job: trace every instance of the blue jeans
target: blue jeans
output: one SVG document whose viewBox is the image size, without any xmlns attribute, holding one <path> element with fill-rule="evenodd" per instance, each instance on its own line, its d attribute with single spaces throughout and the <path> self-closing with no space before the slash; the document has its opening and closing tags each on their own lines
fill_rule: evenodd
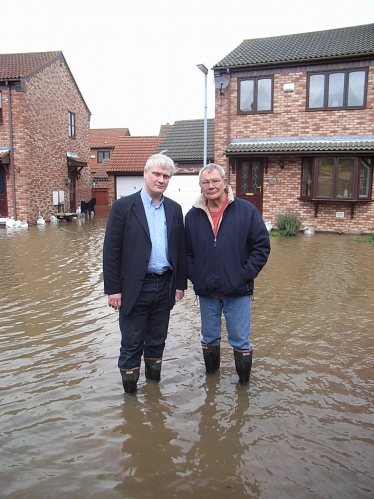
<svg viewBox="0 0 374 499">
<path fill-rule="evenodd" d="M 168 329 L 170 313 L 169 304 L 170 280 L 171 273 L 167 272 L 159 277 L 145 277 L 143 281 L 143 285 L 136 303 L 128 315 L 119 312 L 119 323 L 121 334 L 121 342 L 120 355 L 118 361 L 118 367 L 121 369 L 129 369 L 140 366 L 143 353 L 145 358 L 162 358 Z"/>
<path fill-rule="evenodd" d="M 222 311 L 226 321 L 226 327 L 228 335 L 228 341 L 233 348 L 240 350 L 250 350 L 251 348 L 249 337 L 250 336 L 251 316 L 251 305 L 250 296 L 223 298 L 215 298 L 199 296 L 202 331 L 201 330 L 202 338 L 201 342 L 207 344 L 217 344 L 221 342 Z"/>
</svg>

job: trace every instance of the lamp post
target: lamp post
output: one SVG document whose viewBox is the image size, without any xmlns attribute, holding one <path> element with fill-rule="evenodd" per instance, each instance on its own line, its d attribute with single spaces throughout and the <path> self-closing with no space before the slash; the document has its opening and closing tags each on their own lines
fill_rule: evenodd
<svg viewBox="0 0 374 499">
<path fill-rule="evenodd" d="M 207 80 L 208 70 L 204 64 L 199 64 L 196 66 L 200 69 L 199 70 L 203 72 L 205 76 L 205 87 L 204 106 L 204 156 L 203 165 L 204 167 L 207 163 Z"/>
</svg>

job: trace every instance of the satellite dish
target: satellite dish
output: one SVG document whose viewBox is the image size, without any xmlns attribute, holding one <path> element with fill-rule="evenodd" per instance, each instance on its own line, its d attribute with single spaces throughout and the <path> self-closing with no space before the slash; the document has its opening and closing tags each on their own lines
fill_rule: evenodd
<svg viewBox="0 0 374 499">
<path fill-rule="evenodd" d="M 223 96 L 224 94 L 223 89 L 224 89 L 228 86 L 230 81 L 229 76 L 228 74 L 222 74 L 215 77 L 214 80 L 215 87 L 220 90 L 220 95 Z"/>
<path fill-rule="evenodd" d="M 230 82 L 229 76 L 226 74 L 221 74 L 223 75 L 216 76 L 214 79 L 214 83 L 216 88 L 221 89 L 221 90 L 225 88 L 229 85 L 229 80 Z"/>
</svg>

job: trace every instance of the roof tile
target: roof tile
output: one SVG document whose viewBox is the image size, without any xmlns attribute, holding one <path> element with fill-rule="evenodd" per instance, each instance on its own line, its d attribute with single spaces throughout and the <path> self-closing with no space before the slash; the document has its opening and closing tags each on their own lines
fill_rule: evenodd
<svg viewBox="0 0 374 499">
<path fill-rule="evenodd" d="M 116 143 L 119 136 L 130 136 L 129 128 L 107 128 L 103 129 L 90 129 L 90 144 L 91 148 L 96 148 L 100 147 L 105 148 L 114 147 Z"/>
<path fill-rule="evenodd" d="M 317 152 L 340 152 L 356 150 L 357 151 L 374 151 L 374 135 L 367 135 L 365 136 L 331 136 L 309 137 L 287 137 L 252 139 L 234 139 L 230 144 L 226 150 L 226 154 L 251 153 L 259 154 L 262 153 L 280 153 Z"/>
<path fill-rule="evenodd" d="M 294 61 L 306 61 L 314 59 L 321 59 L 346 56 L 368 55 L 372 56 L 374 52 L 374 23 L 365 25 L 341 28 L 322 31 L 244 40 L 241 44 L 216 64 L 213 68 L 243 66 L 253 66 L 278 63 L 284 63 Z"/>
<path fill-rule="evenodd" d="M 166 154 L 172 158 L 176 162 L 180 161 L 203 160 L 204 150 L 204 119 L 192 120 L 176 121 L 162 141 L 157 149 L 157 153 L 166 149 Z M 214 119 L 207 119 L 207 157 L 213 159 L 214 157 Z"/>
<path fill-rule="evenodd" d="M 55 51 L 53 52 L 25 53 L 7 54 L 0 54 L 0 80 L 11 79 L 26 78 L 52 61 L 56 58 L 62 56 L 62 51 Z"/>
<path fill-rule="evenodd" d="M 147 160 L 156 150 L 163 138 L 159 136 L 146 136 L 142 137 L 120 136 L 118 139 L 114 148 L 107 171 L 112 173 L 119 172 L 143 172 Z"/>
</svg>

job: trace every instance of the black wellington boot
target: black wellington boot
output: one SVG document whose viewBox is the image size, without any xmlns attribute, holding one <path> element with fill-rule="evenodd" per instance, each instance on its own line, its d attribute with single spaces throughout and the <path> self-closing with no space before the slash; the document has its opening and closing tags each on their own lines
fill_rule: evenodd
<svg viewBox="0 0 374 499">
<path fill-rule="evenodd" d="M 239 384 L 245 384 L 249 382 L 250 375 L 252 364 L 252 359 L 253 349 L 244 351 L 239 351 L 234 349 L 234 355 L 236 370 L 239 377 Z"/>
<path fill-rule="evenodd" d="M 145 365 L 145 375 L 146 379 L 154 381 L 160 381 L 160 376 L 161 370 L 162 360 L 161 358 L 157 359 L 151 358 L 145 359 L 147 358 L 144 359 Z"/>
<path fill-rule="evenodd" d="M 220 344 L 202 344 L 202 350 L 206 368 L 206 372 L 209 374 L 213 373 L 219 370 L 220 366 Z"/>
<path fill-rule="evenodd" d="M 123 387 L 125 392 L 131 394 L 135 393 L 137 389 L 137 382 L 139 378 L 139 373 L 140 369 L 138 366 L 137 368 L 127 369 L 120 369 L 122 380 Z"/>
</svg>

